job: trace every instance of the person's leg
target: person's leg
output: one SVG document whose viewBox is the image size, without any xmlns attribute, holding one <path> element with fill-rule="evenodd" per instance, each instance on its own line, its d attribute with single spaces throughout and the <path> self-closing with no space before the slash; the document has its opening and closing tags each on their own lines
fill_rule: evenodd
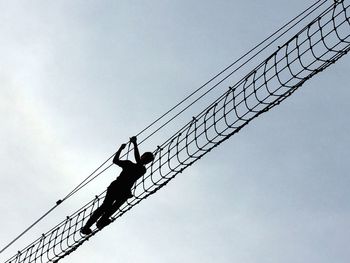
<svg viewBox="0 0 350 263">
<path fill-rule="evenodd" d="M 116 198 L 113 204 L 106 209 L 103 214 L 97 222 L 96 225 L 99 229 L 101 229 L 110 223 L 111 221 L 109 218 L 113 215 L 128 198 L 128 196 L 124 194 Z"/>
<path fill-rule="evenodd" d="M 105 203 L 104 203 L 94 211 L 86 223 L 84 227 L 89 228 L 99 219 L 105 210 Z"/>
<path fill-rule="evenodd" d="M 92 232 L 90 228 L 105 212 L 108 208 L 109 207 L 111 207 L 114 201 L 113 195 L 112 194 L 108 189 L 104 200 L 100 207 L 97 208 L 92 214 L 81 231 L 84 234 L 88 234 Z"/>
</svg>

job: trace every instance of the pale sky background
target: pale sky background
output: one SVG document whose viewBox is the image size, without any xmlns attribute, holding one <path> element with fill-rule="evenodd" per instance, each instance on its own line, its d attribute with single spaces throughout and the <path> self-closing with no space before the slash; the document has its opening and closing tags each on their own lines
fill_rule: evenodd
<svg viewBox="0 0 350 263">
<path fill-rule="evenodd" d="M 65 195 L 124 142 L 169 108 L 313 2 L 300 0 L 201 1 L 7 1 L 0 0 L 0 90 L 0 150 L 1 248 Z M 311 80 L 279 106 L 258 118 L 240 132 L 176 178 L 163 189 L 134 208 L 61 262 L 145 262 L 202 262 L 287 263 L 328 262 L 345 263 L 350 259 L 350 218 L 348 161 L 350 141 L 349 108 L 350 56 L 345 56 L 333 66 Z M 105 189 L 121 170 L 114 168 L 65 203 L 0 257 L 4 261 Z M 141 147 L 141 151 L 154 149 L 161 141 L 157 140 Z"/>
</svg>

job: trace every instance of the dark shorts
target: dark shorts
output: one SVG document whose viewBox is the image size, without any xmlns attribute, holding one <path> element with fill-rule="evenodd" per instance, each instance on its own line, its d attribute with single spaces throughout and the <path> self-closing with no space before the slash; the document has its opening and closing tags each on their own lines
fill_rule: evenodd
<svg viewBox="0 0 350 263">
<path fill-rule="evenodd" d="M 131 189 L 123 187 L 123 185 L 119 182 L 116 180 L 115 180 L 108 186 L 107 190 L 107 194 L 114 196 L 117 198 L 125 198 L 127 199 L 133 196 L 131 192 Z"/>
</svg>

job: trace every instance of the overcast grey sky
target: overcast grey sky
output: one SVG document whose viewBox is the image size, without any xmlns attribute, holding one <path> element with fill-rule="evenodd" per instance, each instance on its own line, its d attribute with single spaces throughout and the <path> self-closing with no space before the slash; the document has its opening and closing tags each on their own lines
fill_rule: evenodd
<svg viewBox="0 0 350 263">
<path fill-rule="evenodd" d="M 0 243 L 1 248 L 65 195 L 122 143 L 188 94 L 313 2 L 300 0 L 204 1 L 0 1 L 0 90 L 0 116 L 1 120 L 0 139 L 1 234 Z M 219 262 L 270 263 L 291 262 L 346 263 L 350 257 L 350 219 L 348 159 L 350 145 L 348 115 L 350 57 L 344 57 L 333 66 L 315 77 L 279 106 L 258 118 L 240 132 L 176 178 L 163 189 L 137 206 L 61 262 L 70 262 Z M 118 168 L 113 168 L 57 210 L 0 257 L 4 261 L 106 188 L 119 172 Z M 153 150 L 159 141 L 151 141 L 140 150 Z"/>
</svg>

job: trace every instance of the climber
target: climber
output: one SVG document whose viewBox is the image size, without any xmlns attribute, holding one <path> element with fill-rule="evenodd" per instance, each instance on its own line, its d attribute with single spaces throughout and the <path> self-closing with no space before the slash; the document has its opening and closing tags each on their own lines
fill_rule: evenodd
<svg viewBox="0 0 350 263">
<path fill-rule="evenodd" d="M 130 142 L 134 145 L 134 155 L 136 163 L 134 163 L 128 160 L 120 160 L 120 153 L 126 146 L 126 144 L 122 144 L 114 156 L 113 163 L 121 167 L 122 171 L 118 177 L 108 186 L 105 198 L 101 206 L 94 211 L 84 227 L 82 227 L 80 232 L 85 235 L 88 235 L 92 233 L 90 227 L 97 221 L 96 225 L 100 230 L 111 222 L 109 218 L 128 198 L 132 197 L 131 189 L 134 184 L 140 177 L 146 173 L 146 169 L 145 165 L 153 161 L 154 160 L 154 156 L 152 152 L 146 152 L 141 156 L 140 156 L 137 144 L 137 139 L 135 136 L 130 138 Z"/>
</svg>

